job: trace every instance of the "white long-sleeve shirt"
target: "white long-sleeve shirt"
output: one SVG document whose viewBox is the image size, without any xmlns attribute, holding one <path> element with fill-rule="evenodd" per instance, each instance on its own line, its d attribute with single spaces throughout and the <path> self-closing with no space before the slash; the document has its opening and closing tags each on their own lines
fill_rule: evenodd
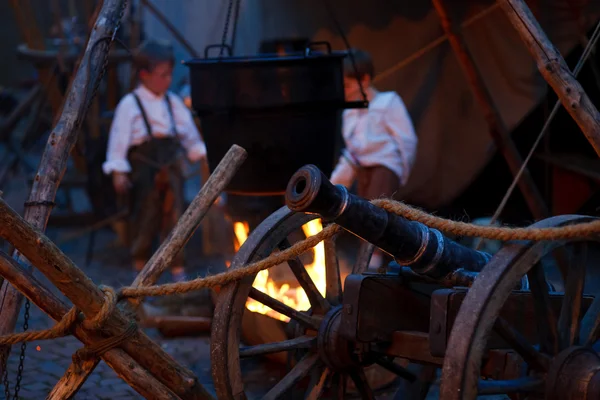
<svg viewBox="0 0 600 400">
<path fill-rule="evenodd" d="M 121 99 L 116 108 L 109 135 L 106 158 L 103 167 L 104 174 L 110 174 L 114 171 L 127 173 L 131 171 L 131 167 L 127 159 L 128 150 L 132 147 L 150 139 L 141 111 L 132 93 L 129 93 Z M 191 112 L 177 95 L 168 92 L 171 105 L 177 133 L 190 161 L 194 162 L 198 161 L 206 156 L 206 147 L 194 122 Z M 147 117 L 152 130 L 152 135 L 157 138 L 173 136 L 173 125 L 165 97 L 156 95 L 142 85 L 133 90 L 139 98 Z"/>
<path fill-rule="evenodd" d="M 344 111 L 343 116 L 342 134 L 345 142 L 346 148 L 331 176 L 331 181 L 335 184 L 341 184 L 349 188 L 356 178 L 356 166 L 368 167 L 380 165 L 388 168 L 396 174 L 399 178 L 401 185 L 405 185 L 415 161 L 418 141 L 411 119 L 403 102 L 396 92 L 380 92 L 370 101 L 368 109 L 350 109 Z"/>
</svg>

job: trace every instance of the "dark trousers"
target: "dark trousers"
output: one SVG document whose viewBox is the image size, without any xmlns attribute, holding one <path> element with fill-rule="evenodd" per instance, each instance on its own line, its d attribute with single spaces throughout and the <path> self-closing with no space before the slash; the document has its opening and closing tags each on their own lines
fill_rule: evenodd
<svg viewBox="0 0 600 400">
<path fill-rule="evenodd" d="M 147 261 L 153 253 L 153 243 L 156 239 L 164 241 L 177 222 L 183 212 L 184 204 L 183 186 L 184 180 L 182 173 L 181 160 L 178 156 L 176 149 L 168 146 L 168 142 L 158 141 L 152 149 L 154 152 L 142 149 L 137 154 L 135 148 L 129 157 L 132 168 L 131 178 L 132 188 L 130 195 L 130 207 L 131 215 L 129 229 L 130 236 L 131 254 L 135 261 Z M 173 266 L 183 266 L 184 256 L 182 249 L 173 262 Z M 157 159 L 162 162 L 158 164 Z"/>
<path fill-rule="evenodd" d="M 389 169 L 383 166 L 374 166 L 372 167 L 362 167 L 358 170 L 357 179 L 358 180 L 357 193 L 360 197 L 370 200 L 383 197 L 391 198 L 400 187 L 399 180 L 396 174 Z"/>
<path fill-rule="evenodd" d="M 398 176 L 389 169 L 383 166 L 374 166 L 372 167 L 363 167 L 359 168 L 357 176 L 358 183 L 357 188 L 357 195 L 371 201 L 378 198 L 393 198 L 396 191 L 400 188 L 400 184 Z M 388 265 L 394 258 L 388 254 L 381 251 L 382 261 L 382 266 Z M 376 252 L 380 251 L 376 248 Z"/>
</svg>

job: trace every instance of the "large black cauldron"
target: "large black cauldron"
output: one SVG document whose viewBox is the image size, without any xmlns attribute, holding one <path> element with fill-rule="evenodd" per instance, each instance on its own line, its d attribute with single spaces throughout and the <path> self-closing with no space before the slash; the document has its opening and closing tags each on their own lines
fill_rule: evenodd
<svg viewBox="0 0 600 400">
<path fill-rule="evenodd" d="M 208 57 L 208 51 L 211 46 L 205 50 L 205 59 L 194 59 L 186 62 L 190 69 L 192 106 L 200 118 L 202 134 L 207 146 L 209 168 L 213 171 L 232 144 L 238 144 L 248 150 L 248 159 L 225 191 L 229 193 L 245 195 L 279 195 L 284 193 L 290 178 L 302 165 L 315 164 L 326 174 L 331 174 L 337 158 L 336 152 L 341 134 L 341 113 L 343 108 L 361 105 L 344 102 L 342 61 L 347 52 L 332 52 L 328 43 L 324 43 L 327 47 L 327 53 L 312 51 L 313 43 L 303 52 L 283 55 L 267 54 L 254 57 Z"/>
</svg>

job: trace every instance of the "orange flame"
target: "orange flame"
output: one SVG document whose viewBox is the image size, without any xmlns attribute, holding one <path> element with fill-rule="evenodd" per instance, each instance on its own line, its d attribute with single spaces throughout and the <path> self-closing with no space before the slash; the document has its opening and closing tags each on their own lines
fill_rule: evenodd
<svg viewBox="0 0 600 400">
<path fill-rule="evenodd" d="M 291 287 L 287 282 L 278 287 L 277 283 L 270 278 L 268 270 L 264 270 L 258 273 L 253 283 L 253 287 L 262 292 L 265 293 L 298 311 L 307 311 L 311 306 L 305 291 L 300 287 Z M 326 276 L 324 242 L 320 242 L 313 248 L 314 254 L 313 261 L 309 264 L 305 265 L 305 269 L 315 284 L 320 293 L 324 296 L 326 288 Z M 289 318 L 273 310 L 269 307 L 259 302 L 249 298 L 246 302 L 246 308 L 251 311 L 266 315 L 285 322 L 289 322 Z M 244 222 L 236 222 L 234 225 L 234 231 L 236 238 L 236 242 L 241 246 L 247 238 L 249 233 L 248 224 Z M 303 232 L 307 237 L 317 234 L 323 229 L 320 219 L 315 219 L 302 226 Z M 240 247 L 236 247 L 236 252 L 239 248 Z"/>
</svg>

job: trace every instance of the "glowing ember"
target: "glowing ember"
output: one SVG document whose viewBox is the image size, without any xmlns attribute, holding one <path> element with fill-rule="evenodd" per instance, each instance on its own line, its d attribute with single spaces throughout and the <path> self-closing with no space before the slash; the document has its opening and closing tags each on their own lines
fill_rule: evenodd
<svg viewBox="0 0 600 400">
<path fill-rule="evenodd" d="M 287 282 L 280 286 L 270 278 L 268 270 L 264 270 L 258 273 L 253 283 L 253 287 L 262 292 L 265 293 L 298 311 L 304 311 L 310 309 L 310 303 L 306 294 L 301 287 L 291 287 Z M 312 263 L 305 265 L 305 268 L 315 284 L 320 293 L 324 296 L 326 288 L 326 276 L 324 243 L 321 242 L 314 247 L 314 257 Z M 251 311 L 266 315 L 279 320 L 287 322 L 289 318 L 275 311 L 261 303 L 249 298 L 246 303 L 246 308 Z M 248 224 L 239 222 L 234 223 L 234 230 L 237 244 L 242 245 L 247 238 L 249 233 Z M 317 219 L 309 222 L 302 226 L 303 232 L 307 237 L 319 233 L 322 229 L 321 219 Z"/>
</svg>

